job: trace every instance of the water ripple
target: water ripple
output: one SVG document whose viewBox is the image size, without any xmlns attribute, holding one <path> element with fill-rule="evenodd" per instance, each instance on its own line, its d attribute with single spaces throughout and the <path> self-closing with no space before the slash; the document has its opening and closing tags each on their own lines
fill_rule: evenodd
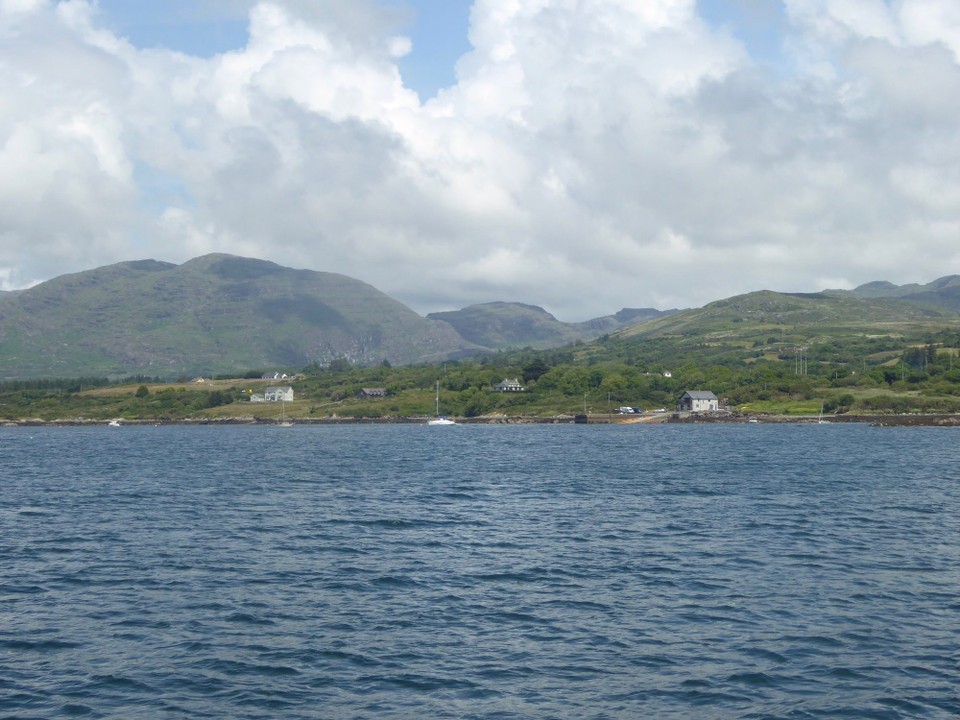
<svg viewBox="0 0 960 720">
<path fill-rule="evenodd" d="M 903 433 L 837 424 L 828 434 L 801 427 L 473 426 L 440 435 L 418 426 L 296 427 L 281 435 L 262 428 L 75 428 L 26 434 L 1 428 L 3 445 L 19 461 L 0 468 L 0 717 L 287 718 L 606 718 L 910 719 L 960 717 L 957 616 L 960 612 L 959 453 L 940 430 Z"/>
</svg>

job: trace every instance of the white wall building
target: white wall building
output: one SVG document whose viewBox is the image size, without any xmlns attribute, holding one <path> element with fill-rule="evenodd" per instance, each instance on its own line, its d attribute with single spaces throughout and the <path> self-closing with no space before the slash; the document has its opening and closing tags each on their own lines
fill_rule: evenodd
<svg viewBox="0 0 960 720">
<path fill-rule="evenodd" d="M 292 386 L 268 386 L 264 392 L 264 402 L 292 402 L 294 398 L 294 392 Z"/>
</svg>

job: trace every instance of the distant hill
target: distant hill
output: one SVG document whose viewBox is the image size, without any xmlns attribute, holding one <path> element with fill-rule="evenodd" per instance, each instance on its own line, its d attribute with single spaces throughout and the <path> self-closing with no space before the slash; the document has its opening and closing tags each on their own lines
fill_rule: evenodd
<svg viewBox="0 0 960 720">
<path fill-rule="evenodd" d="M 56 278 L 29 289 L 0 293 L 0 380 L 54 377 L 150 375 L 165 378 L 256 370 L 294 369 L 343 357 L 356 364 L 436 362 L 506 349 L 545 349 L 602 339 L 586 351 L 602 354 L 604 346 L 629 355 L 644 343 L 650 358 L 666 365 L 687 356 L 752 359 L 783 354 L 792 345 L 829 342 L 840 338 L 904 335 L 957 327 L 960 322 L 960 276 L 947 276 L 922 286 L 872 282 L 851 290 L 826 290 L 815 293 L 755 292 L 724 299 L 693 310 L 624 309 L 615 314 L 579 323 L 564 323 L 537 305 L 496 301 L 424 317 L 365 283 L 339 274 L 293 269 L 266 261 L 213 253 L 179 265 L 151 260 L 127 262 Z"/>
<path fill-rule="evenodd" d="M 864 330 L 875 324 L 897 325 L 958 320 L 957 312 L 890 297 L 858 297 L 851 292 L 781 293 L 770 291 L 758 291 L 714 302 L 698 309 L 682 311 L 623 332 L 622 336 L 641 336 L 645 337 L 735 335 L 758 329 L 786 329 L 803 328 L 806 335 L 842 328 Z"/>
<path fill-rule="evenodd" d="M 917 284 L 908 284 L 900 286 L 884 281 L 870 282 L 848 291 L 837 290 L 825 291 L 830 294 L 840 296 L 847 295 L 859 298 L 875 299 L 884 298 L 896 299 L 948 309 L 960 313 L 960 275 L 948 275 L 923 285 Z"/>
<path fill-rule="evenodd" d="M 717 301 L 693 310 L 686 310 L 621 331 L 618 336 L 622 338 L 670 340 L 676 342 L 676 349 L 717 346 L 752 348 L 774 347 L 790 343 L 818 342 L 833 337 L 913 333 L 924 328 L 937 329 L 956 326 L 960 320 L 956 311 L 896 298 L 869 298 L 857 297 L 851 293 L 782 293 L 763 290 Z"/>
<path fill-rule="evenodd" d="M 655 368 L 675 369 L 684 365 L 736 367 L 762 361 L 829 363 L 834 370 L 854 374 L 869 366 L 896 360 L 906 347 L 946 333 L 955 339 L 960 331 L 960 314 L 949 309 L 898 298 L 861 298 L 848 292 L 790 293 L 759 291 L 717 301 L 700 308 L 683 311 L 620 331 L 606 341 L 591 344 L 579 354 L 595 361 L 614 359 L 640 363 Z"/>
<path fill-rule="evenodd" d="M 655 319 L 669 316 L 682 311 L 677 309 L 661 310 L 650 308 L 625 308 L 612 315 L 577 323 L 570 325 L 578 330 L 584 338 L 594 338 L 626 328 L 634 327 Z"/>
<path fill-rule="evenodd" d="M 145 374 L 166 377 L 181 374 L 209 374 L 259 368 L 296 368 L 345 356 L 353 362 L 371 363 L 386 359 L 393 363 L 437 361 L 480 351 L 447 324 L 425 318 L 367 284 L 342 275 L 286 268 L 271 262 L 214 253 L 179 265 L 149 260 L 122 263 L 56 278 L 24 291 L 0 294 L 0 376 L 10 378 Z"/>
<path fill-rule="evenodd" d="M 470 343 L 490 349 L 501 349 L 530 347 L 536 349 L 556 347 L 582 340 L 592 340 L 602 335 L 676 312 L 651 309 L 625 309 L 613 315 L 578 323 L 567 323 L 560 321 L 541 307 L 527 304 L 506 302 L 492 302 L 473 305 L 461 310 L 427 314 L 427 318 L 443 321 L 454 327 L 461 336 Z"/>
</svg>

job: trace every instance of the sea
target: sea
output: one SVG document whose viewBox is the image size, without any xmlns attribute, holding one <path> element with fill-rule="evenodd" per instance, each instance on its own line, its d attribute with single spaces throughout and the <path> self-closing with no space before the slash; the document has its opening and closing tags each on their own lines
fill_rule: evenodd
<svg viewBox="0 0 960 720">
<path fill-rule="evenodd" d="M 290 719 L 749 718 L 957 718 L 960 714 L 960 429 L 763 423 L 710 425 L 491 425 L 20 427 L 0 430 L 0 718 Z"/>
</svg>

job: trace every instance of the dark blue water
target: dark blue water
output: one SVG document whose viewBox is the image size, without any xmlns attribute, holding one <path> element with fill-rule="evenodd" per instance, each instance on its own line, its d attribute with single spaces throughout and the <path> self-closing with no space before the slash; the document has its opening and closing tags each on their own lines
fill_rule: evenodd
<svg viewBox="0 0 960 720">
<path fill-rule="evenodd" d="M 4 718 L 955 718 L 960 714 L 960 431 L 947 429 L 885 429 L 845 425 L 629 426 L 548 426 L 207 427 L 0 429 L 0 714 Z"/>
</svg>

